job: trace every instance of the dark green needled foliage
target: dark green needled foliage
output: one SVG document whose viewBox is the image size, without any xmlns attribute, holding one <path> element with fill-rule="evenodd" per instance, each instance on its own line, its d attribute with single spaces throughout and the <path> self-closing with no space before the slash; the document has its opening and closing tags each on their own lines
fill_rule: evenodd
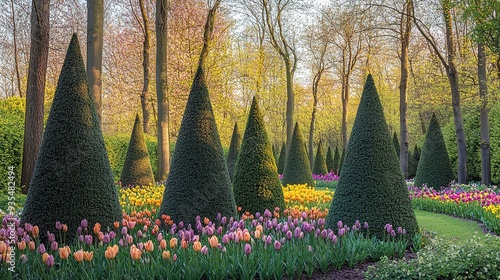
<svg viewBox="0 0 500 280">
<path fill-rule="evenodd" d="M 420 156 L 420 150 L 417 145 L 416 143 L 414 149 L 412 153 L 409 153 L 408 172 L 408 177 L 410 178 L 414 178 L 416 174 L 416 171 L 417 169 Z"/>
<path fill-rule="evenodd" d="M 275 161 L 277 165 L 278 160 L 278 156 L 275 145 L 273 143 L 272 148 L 272 150 L 273 156 L 275 160 Z"/>
<path fill-rule="evenodd" d="M 419 187 L 423 184 L 427 184 L 427 186 L 438 189 L 443 186 L 447 187 L 454 178 L 454 176 L 440 126 L 434 113 L 431 118 L 430 124 L 426 134 L 420 157 L 414 182 L 415 186 Z"/>
<path fill-rule="evenodd" d="M 399 159 L 400 155 L 400 145 L 398 137 L 395 131 L 393 134 L 393 139 L 392 139 L 394 147 L 395 147 L 396 154 L 398 157 Z"/>
<path fill-rule="evenodd" d="M 225 160 L 205 80 L 202 68 L 198 67 L 187 102 L 175 149 L 159 215 L 165 214 L 170 215 L 175 223 L 182 221 L 186 224 L 194 224 L 196 216 L 206 217 L 214 221 L 218 213 L 228 217 L 236 215 L 236 207 Z"/>
<path fill-rule="evenodd" d="M 22 216 L 21 224 L 30 223 L 39 227 L 41 236 L 45 237 L 47 231 L 56 233 L 55 222 L 67 223 L 69 236 L 73 236 L 82 219 L 87 219 L 90 227 L 99 222 L 103 228 L 112 227 L 113 222 L 121 220 L 122 213 L 98 118 L 89 92 L 85 68 L 76 34 L 74 34 L 69 45 L 61 71 L 47 122 Z"/>
<path fill-rule="evenodd" d="M 332 147 L 328 146 L 326 157 L 326 163 L 328 172 L 329 171 L 334 171 L 334 158 L 332 153 L 331 148 Z"/>
<path fill-rule="evenodd" d="M 342 153 L 342 157 L 339 152 L 338 146 L 336 146 L 334 154 L 333 167 L 334 172 L 338 175 L 340 174 L 340 167 L 341 167 L 344 156 L 344 152 Z"/>
<path fill-rule="evenodd" d="M 286 145 L 287 144 L 283 143 L 281 149 L 278 162 L 278 172 L 279 174 L 283 174 L 284 169 L 286 162 Z"/>
<path fill-rule="evenodd" d="M 282 181 L 283 186 L 291 184 L 304 184 L 306 183 L 310 186 L 315 186 L 315 183 L 313 179 L 308 157 L 304 143 L 298 124 L 296 122 L 292 137 L 290 147 L 287 156 Z"/>
<path fill-rule="evenodd" d="M 313 174 L 318 174 L 324 175 L 328 173 L 326 162 L 321 143 L 321 140 L 318 145 L 318 146 L 314 163 L 313 172 Z"/>
<path fill-rule="evenodd" d="M 284 198 L 280 181 L 278 176 L 276 164 L 261 112 L 260 111 L 255 97 L 254 97 L 249 114 L 239 156 L 234 175 L 233 182 L 235 200 L 238 207 L 241 207 L 243 212 L 249 211 L 251 213 L 259 212 L 263 214 L 266 209 L 273 211 L 276 206 L 283 210 L 285 207 Z"/>
<path fill-rule="evenodd" d="M 120 179 L 122 186 L 140 186 L 151 185 L 155 183 L 149 156 L 139 115 L 137 113 L 131 136 Z"/>
<path fill-rule="evenodd" d="M 348 145 L 340 179 L 335 192 L 327 220 L 327 227 L 336 228 L 339 220 L 351 227 L 357 219 L 362 223 L 366 221 L 370 227 L 370 233 L 383 237 L 384 226 L 389 223 L 396 229 L 401 225 L 411 237 L 418 232 L 418 226 L 410 200 L 405 181 L 392 143 L 380 101 L 372 76 L 369 75 L 366 82 L 358 109 Z"/>
<path fill-rule="evenodd" d="M 232 182 L 233 178 L 234 170 L 237 162 L 241 144 L 241 136 L 238 130 L 238 127 L 237 123 L 235 123 L 228 152 L 226 160 L 228 170 L 230 179 Z"/>
</svg>

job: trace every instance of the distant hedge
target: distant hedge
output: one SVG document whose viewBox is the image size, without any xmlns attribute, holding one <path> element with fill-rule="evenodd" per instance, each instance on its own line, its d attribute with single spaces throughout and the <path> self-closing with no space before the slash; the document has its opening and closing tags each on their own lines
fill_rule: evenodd
<svg viewBox="0 0 500 280">
<path fill-rule="evenodd" d="M 1 178 L 6 178 L 9 166 L 14 166 L 14 170 L 16 179 L 16 187 L 20 194 L 20 185 L 23 143 L 24 125 L 25 99 L 14 97 L 6 99 L 0 100 L 0 159 L 0 170 Z M 0 181 L 1 192 L 6 193 L 8 189 L 8 181 L 5 179 Z"/>
</svg>

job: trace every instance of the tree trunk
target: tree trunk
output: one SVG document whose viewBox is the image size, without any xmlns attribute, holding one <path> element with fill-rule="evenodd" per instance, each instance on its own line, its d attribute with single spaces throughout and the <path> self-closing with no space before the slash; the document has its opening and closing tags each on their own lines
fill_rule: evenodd
<svg viewBox="0 0 500 280">
<path fill-rule="evenodd" d="M 287 92 L 286 114 L 286 118 L 287 144 L 287 151 L 289 150 L 293 133 L 294 125 L 294 117 L 293 119 L 294 112 L 295 100 L 293 88 L 293 77 L 292 68 L 291 64 L 290 59 L 285 59 L 286 76 Z"/>
<path fill-rule="evenodd" d="M 149 98 L 149 90 L 150 74 L 149 67 L 150 45 L 150 38 L 149 23 L 144 4 L 144 0 L 139 0 L 140 9 L 143 21 L 143 31 L 144 35 L 143 48 L 143 87 L 140 99 L 141 103 L 143 118 L 143 130 L 147 135 L 150 131 L 149 124 L 150 116 L 148 104 Z"/>
<path fill-rule="evenodd" d="M 455 130 L 457 139 L 458 153 L 458 184 L 467 184 L 467 159 L 466 142 L 461 109 L 459 83 L 455 63 L 455 55 L 453 39 L 452 24 L 450 7 L 451 5 L 449 0 L 442 3 L 445 24 L 447 52 L 447 57 L 448 63 L 447 67 L 445 66 L 451 90 Z"/>
<path fill-rule="evenodd" d="M 491 170 L 490 147 L 489 127 L 488 110 L 488 97 L 487 78 L 487 74 L 486 65 L 487 61 L 483 43 L 478 43 L 478 68 L 479 90 L 479 94 L 481 101 L 480 117 L 481 151 L 481 171 L 482 177 L 481 184 L 488 186 L 491 184 Z"/>
<path fill-rule="evenodd" d="M 22 193 L 27 194 L 30 182 L 37 157 L 43 134 L 44 108 L 44 96 L 46 76 L 49 45 L 49 32 L 50 0 L 34 0 L 32 3 L 31 20 L 31 39 L 30 56 L 28 76 L 26 98 L 26 107 L 22 167 L 21 179 Z"/>
<path fill-rule="evenodd" d="M 346 75 L 342 75 L 342 119 L 341 128 L 343 149 L 347 149 L 348 140 L 347 131 L 347 116 L 348 112 L 349 92 L 349 88 L 348 79 L 349 79 Z"/>
<path fill-rule="evenodd" d="M 11 0 L 12 16 L 11 18 L 13 27 L 12 31 L 13 35 L 14 56 L 15 68 L 16 76 L 17 86 L 19 97 L 22 97 L 21 80 L 20 76 L 18 59 L 17 40 L 17 31 L 15 17 L 14 0 Z M 14 91 L 12 95 L 14 96 Z"/>
<path fill-rule="evenodd" d="M 103 34 L 104 8 L 103 0 L 87 0 L 87 7 L 88 11 L 87 24 L 87 77 L 89 85 L 89 92 L 93 99 L 100 123 L 102 124 L 102 81 L 101 77 L 102 69 Z"/>
<path fill-rule="evenodd" d="M 311 119 L 309 133 L 309 158 L 311 168 L 314 165 L 313 140 L 315 124 L 315 121 L 317 109 L 318 98 L 317 93 L 318 95 L 318 87 L 321 77 L 322 73 L 320 72 L 314 76 L 313 81 L 313 85 L 312 89 L 313 95 L 313 107 L 311 115 Z"/>
<path fill-rule="evenodd" d="M 409 62 L 408 53 L 408 48 L 410 40 L 412 21 L 411 13 L 412 9 L 411 0 L 407 0 L 405 4 L 406 6 L 406 11 L 407 15 L 402 16 L 401 25 L 401 56 L 400 60 L 401 64 L 401 76 L 399 88 L 400 92 L 400 135 L 401 139 L 400 158 L 400 164 L 405 178 L 408 178 L 408 157 L 409 153 L 408 151 L 409 145 L 408 140 L 407 117 L 407 95 L 408 73 L 408 66 Z"/>
<path fill-rule="evenodd" d="M 169 109 L 167 75 L 167 17 L 169 5 L 169 0 L 156 0 L 156 37 L 157 43 L 156 56 L 156 86 L 158 106 L 157 137 L 158 146 L 157 151 L 158 162 L 157 175 L 157 180 L 160 181 L 165 180 L 168 174 L 170 166 L 170 154 L 169 131 Z"/>
</svg>

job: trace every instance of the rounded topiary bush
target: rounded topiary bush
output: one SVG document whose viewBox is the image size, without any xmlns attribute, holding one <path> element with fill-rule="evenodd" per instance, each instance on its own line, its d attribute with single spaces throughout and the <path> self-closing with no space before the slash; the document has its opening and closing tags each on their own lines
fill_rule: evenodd
<svg viewBox="0 0 500 280">
<path fill-rule="evenodd" d="M 313 174 L 319 174 L 324 175 L 328 173 L 326 162 L 321 143 L 321 140 L 318 145 L 318 146 L 315 158 L 313 170 Z"/>
<path fill-rule="evenodd" d="M 278 207 L 283 210 L 285 206 L 283 193 L 270 143 L 264 123 L 263 117 L 260 111 L 255 97 L 254 96 L 250 110 L 240 152 L 237 163 L 233 179 L 234 195 L 237 206 L 241 208 L 243 212 L 248 211 L 251 213 L 259 212 L 263 214 L 266 209 L 272 210 Z"/>
<path fill-rule="evenodd" d="M 326 156 L 326 160 L 327 170 L 330 171 L 334 171 L 334 158 L 332 153 L 331 148 L 329 145 L 327 151 Z"/>
<path fill-rule="evenodd" d="M 177 223 L 182 221 L 186 224 L 194 224 L 197 216 L 204 217 L 215 220 L 218 214 L 229 217 L 236 215 L 236 206 L 222 147 L 205 80 L 203 69 L 198 66 L 185 109 L 174 152 L 163 198 L 159 213 L 160 218 L 162 214 L 170 215 L 173 221 Z"/>
<path fill-rule="evenodd" d="M 145 140 L 140 119 L 137 114 L 136 117 L 130 139 L 120 179 L 122 186 L 142 186 L 154 184 L 155 182 L 148 151 Z"/>
<path fill-rule="evenodd" d="M 283 174 L 284 169 L 286 162 L 286 154 L 287 156 L 286 149 L 286 144 L 284 143 L 283 142 L 279 156 L 278 165 L 277 164 L 278 172 L 279 174 Z"/>
<path fill-rule="evenodd" d="M 90 227 L 99 222 L 103 229 L 113 226 L 113 222 L 121 220 L 122 214 L 117 192 L 105 147 L 97 114 L 91 97 L 89 93 L 85 68 L 76 34 L 74 34 L 69 45 L 59 79 L 34 170 L 22 216 L 21 223 L 30 223 L 39 227 L 42 238 L 47 231 L 56 232 L 55 223 L 58 221 L 66 224 L 72 237 L 83 218 L 87 219 Z"/>
<path fill-rule="evenodd" d="M 384 232 L 384 226 L 389 223 L 395 228 L 402 226 L 410 236 L 418 232 L 418 226 L 410 200 L 409 195 L 388 129 L 385 119 L 382 106 L 372 78 L 370 74 L 366 81 L 349 141 L 341 175 L 335 192 L 327 220 L 327 227 L 336 229 L 338 220 L 350 226 L 354 224 L 356 220 L 369 223 L 370 232 L 382 238 Z"/>
<path fill-rule="evenodd" d="M 7 176 L 10 166 L 14 167 L 16 189 L 16 193 L 20 193 L 20 185 L 23 143 L 24 125 L 25 99 L 14 97 L 0 100 L 0 158 L 2 159 L 0 162 L 0 174 Z M 3 179 L 5 180 L 0 180 L 0 187 L 3 193 L 7 193 L 9 180 Z"/>
<path fill-rule="evenodd" d="M 233 180 L 233 176 L 236 163 L 237 162 L 241 144 L 241 136 L 238 130 L 238 127 L 236 122 L 235 124 L 227 156 L 226 161 L 229 174 L 231 182 Z"/>
<path fill-rule="evenodd" d="M 296 123 L 292 137 L 290 146 L 289 150 L 287 154 L 286 162 L 283 174 L 282 183 L 285 186 L 291 184 L 307 184 L 310 186 L 315 186 L 315 182 L 312 178 L 312 174 L 306 149 L 299 127 L 298 123 Z"/>
<path fill-rule="evenodd" d="M 419 187 L 425 184 L 429 187 L 438 189 L 443 186 L 447 187 L 454 178 L 454 176 L 445 144 L 439 123 L 434 113 L 433 114 L 426 134 L 420 157 L 414 182 L 415 186 Z"/>
</svg>

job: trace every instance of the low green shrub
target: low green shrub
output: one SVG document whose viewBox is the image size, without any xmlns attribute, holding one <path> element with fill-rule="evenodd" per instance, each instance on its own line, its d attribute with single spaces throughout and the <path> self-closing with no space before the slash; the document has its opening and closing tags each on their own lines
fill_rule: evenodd
<svg viewBox="0 0 500 280">
<path fill-rule="evenodd" d="M 381 261 L 377 263 L 377 266 L 370 266 L 364 275 L 368 279 L 478 279 L 498 279 L 500 268 L 500 238 L 488 235 L 484 238 L 475 238 L 467 240 L 462 243 L 457 243 L 452 240 L 434 240 L 427 246 L 417 253 L 418 258 L 410 261 L 404 259 L 395 261 L 391 261 L 386 257 L 382 257 Z"/>
</svg>

